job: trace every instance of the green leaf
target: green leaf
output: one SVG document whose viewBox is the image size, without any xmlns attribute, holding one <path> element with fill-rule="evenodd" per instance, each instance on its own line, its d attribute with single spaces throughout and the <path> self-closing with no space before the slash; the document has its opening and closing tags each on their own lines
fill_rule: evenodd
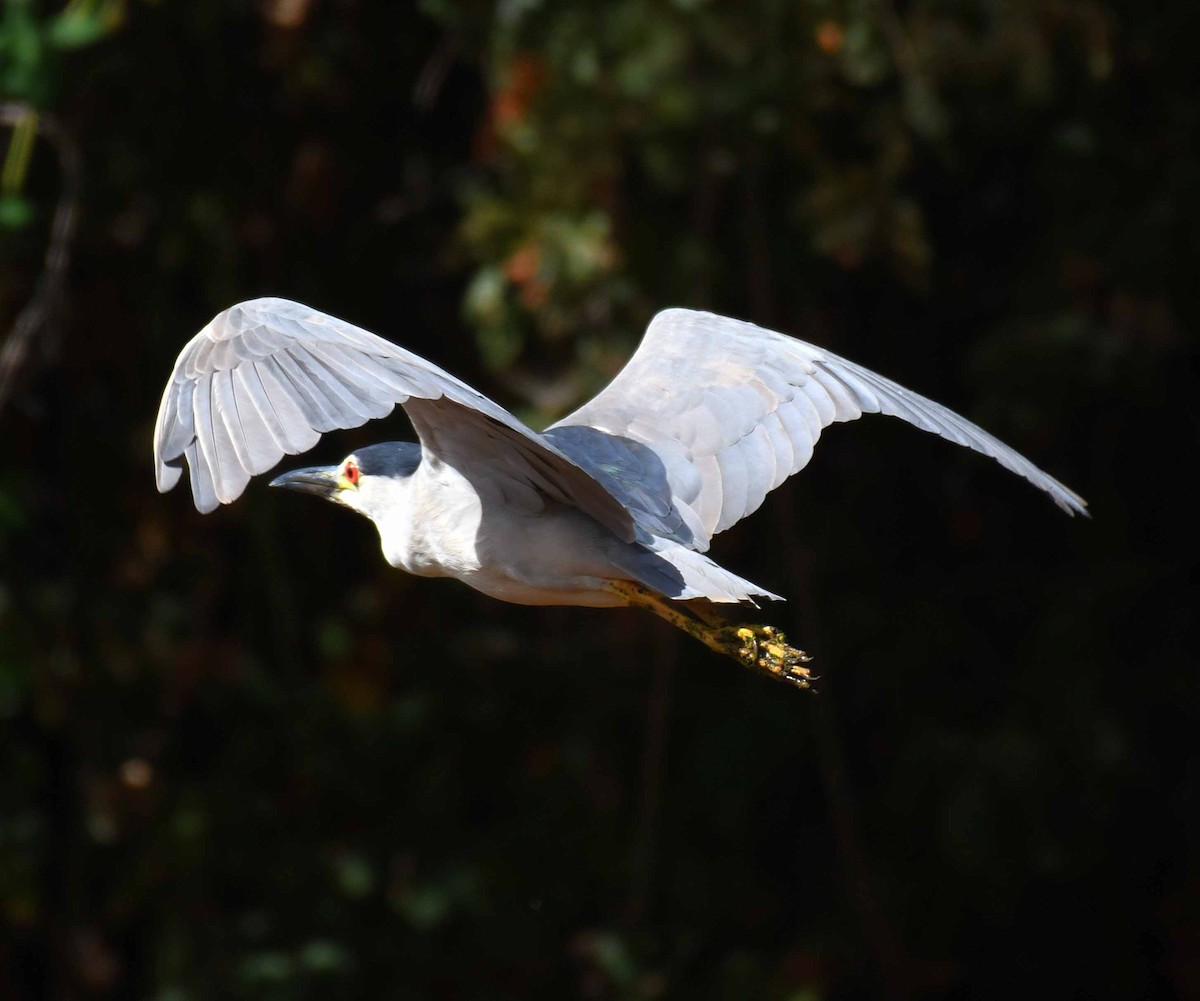
<svg viewBox="0 0 1200 1001">
<path fill-rule="evenodd" d="M 321 939 L 308 942 L 301 950 L 298 958 L 300 966 L 313 973 L 332 973 L 348 969 L 351 965 L 351 958 L 345 949 L 336 942 Z"/>
<path fill-rule="evenodd" d="M 365 898 L 374 891 L 376 884 L 376 875 L 375 868 L 367 858 L 357 853 L 346 853 L 335 859 L 335 877 L 339 888 L 346 896 L 356 900 Z"/>
<path fill-rule="evenodd" d="M 43 39 L 38 23 L 32 15 L 30 4 L 19 0 L 8 0 L 4 6 L 4 13 L 0 23 L 0 89 L 9 97 L 36 100 L 43 96 L 47 86 Z"/>
<path fill-rule="evenodd" d="M 238 971 L 242 981 L 248 985 L 257 986 L 287 982 L 295 974 L 295 964 L 289 955 L 280 951 L 267 951 L 250 955 L 243 960 Z"/>
<path fill-rule="evenodd" d="M 90 46 L 116 30 L 123 19 L 123 2 L 87 2 L 70 3 L 50 24 L 47 34 L 48 39 L 53 46 L 60 49 L 75 49 Z"/>
<path fill-rule="evenodd" d="M 15 194 L 0 195 L 0 228 L 11 230 L 21 229 L 30 223 L 34 215 L 34 209 L 32 203 L 23 196 Z"/>
</svg>

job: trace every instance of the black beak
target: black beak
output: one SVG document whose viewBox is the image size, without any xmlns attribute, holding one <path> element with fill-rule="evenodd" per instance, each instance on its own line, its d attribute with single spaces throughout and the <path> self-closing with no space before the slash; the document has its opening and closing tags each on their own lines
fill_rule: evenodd
<svg viewBox="0 0 1200 1001">
<path fill-rule="evenodd" d="M 281 475 L 270 482 L 269 486 L 313 494 L 328 499 L 339 489 L 339 467 L 309 467 L 291 471 Z"/>
</svg>

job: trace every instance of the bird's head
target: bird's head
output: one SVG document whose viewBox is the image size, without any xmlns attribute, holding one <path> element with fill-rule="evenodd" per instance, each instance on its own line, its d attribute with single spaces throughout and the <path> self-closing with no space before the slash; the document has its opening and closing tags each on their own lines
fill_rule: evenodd
<svg viewBox="0 0 1200 1001">
<path fill-rule="evenodd" d="M 378 524 L 406 505 L 408 494 L 407 487 L 422 458 L 419 444 L 408 442 L 384 442 L 356 450 L 335 466 L 309 467 L 291 471 L 272 480 L 270 486 L 313 494 L 356 511 Z"/>
</svg>

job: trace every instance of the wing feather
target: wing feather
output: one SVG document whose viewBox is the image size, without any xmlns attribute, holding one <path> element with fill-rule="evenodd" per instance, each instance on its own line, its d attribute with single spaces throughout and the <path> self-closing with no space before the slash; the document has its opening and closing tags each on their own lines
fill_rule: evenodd
<svg viewBox="0 0 1200 1001">
<path fill-rule="evenodd" d="M 821 386 L 829 396 L 835 408 L 835 415 L 833 420 L 838 422 L 854 420 L 861 416 L 863 412 L 861 407 L 855 398 L 850 388 L 821 366 L 817 365 L 812 369 L 811 378 Z"/>
<path fill-rule="evenodd" d="M 227 369 L 222 369 L 213 374 L 211 383 L 213 398 L 213 409 L 215 418 L 219 420 L 227 443 L 227 452 L 222 454 L 222 466 L 231 469 L 235 467 L 249 469 L 251 463 L 249 450 L 240 419 L 233 379 L 233 373 Z"/>
<path fill-rule="evenodd" d="M 824 424 L 809 387 L 808 381 L 798 387 L 792 401 L 793 408 L 797 414 L 807 425 L 809 438 L 814 444 L 819 438 Z"/>
<path fill-rule="evenodd" d="M 355 403 L 366 404 L 362 408 L 370 417 L 383 416 L 393 408 L 397 390 L 390 385 L 388 373 L 373 363 L 373 359 L 365 359 L 353 349 L 334 344 L 317 343 L 307 345 L 307 353 L 320 361 L 327 373 L 331 373 L 346 391 L 346 398 Z M 378 405 L 386 405 L 385 414 L 375 412 Z"/>
<path fill-rule="evenodd" d="M 197 440 L 193 439 L 187 446 L 184 453 L 191 471 L 191 482 L 194 504 L 200 512 L 207 513 L 217 508 L 220 503 L 214 488 L 214 479 L 203 450 L 199 448 Z M 177 474 L 182 470 L 176 470 Z"/>
<path fill-rule="evenodd" d="M 226 392 L 229 385 L 229 370 L 221 370 L 214 373 L 209 380 L 210 398 L 210 423 L 213 445 L 212 456 L 218 495 L 223 500 L 235 497 L 243 491 L 249 478 L 249 473 L 240 462 L 233 439 L 237 429 L 235 414 L 227 414 L 233 401 L 227 399 Z"/>
<path fill-rule="evenodd" d="M 330 399 L 331 388 L 320 385 L 294 354 L 293 350 L 297 352 L 301 350 L 298 345 L 295 349 L 286 349 L 271 357 L 281 375 L 288 380 L 284 395 L 291 399 L 303 413 L 305 421 L 320 434 L 341 428 L 358 425 L 345 423 L 352 418 L 343 414 L 335 399 Z"/>
<path fill-rule="evenodd" d="M 193 341 L 194 347 L 186 359 L 181 356 L 180 361 L 185 361 L 182 376 L 190 381 L 198 381 L 206 375 L 216 370 L 210 361 L 216 342 L 210 339 Z M 177 362 L 176 376 L 179 375 Z"/>
<path fill-rule="evenodd" d="M 793 450 L 793 461 L 787 473 L 789 477 L 805 467 L 811 459 L 817 436 L 805 418 L 802 411 L 790 402 L 782 405 L 775 413 L 788 437 Z"/>
<path fill-rule="evenodd" d="M 691 505 L 696 509 L 696 514 L 705 531 L 711 536 L 713 526 L 718 522 L 723 501 L 724 487 L 721 467 L 715 455 L 709 454 L 693 458 L 693 463 L 702 480 L 703 488 Z"/>
<path fill-rule="evenodd" d="M 279 357 L 260 358 L 250 370 L 259 380 L 263 394 L 254 398 L 264 424 L 268 424 L 279 449 L 285 454 L 300 454 L 314 446 L 322 434 L 313 422 L 302 398 L 294 391 L 295 387 L 281 367 Z M 251 374 L 246 375 L 247 382 L 251 382 Z M 270 468 L 268 464 L 263 472 Z"/>
<path fill-rule="evenodd" d="M 244 408 L 253 409 L 255 419 L 242 421 L 241 426 L 247 454 L 244 464 L 252 475 L 263 473 L 274 464 L 276 454 L 286 446 L 287 437 L 263 384 L 259 368 L 264 362 L 248 362 L 234 370 L 232 376 L 234 390 L 239 412 Z"/>
<path fill-rule="evenodd" d="M 210 471 L 211 485 L 209 492 L 220 498 L 223 492 L 218 451 L 219 441 L 212 411 L 212 375 L 208 374 L 198 381 L 193 398 L 194 408 L 194 422 L 198 431 L 197 437 L 206 467 Z"/>
<path fill-rule="evenodd" d="M 765 418 L 761 426 L 768 436 L 774 457 L 775 473 L 770 482 L 768 490 L 776 489 L 791 475 L 796 456 L 795 448 L 780 418 L 778 408 Z"/>
<path fill-rule="evenodd" d="M 731 447 L 722 450 L 719 456 L 737 455 L 744 491 L 730 503 L 723 507 L 716 531 L 721 531 L 757 510 L 761 505 L 775 477 L 775 455 L 770 443 L 770 437 L 761 423 Z"/>
<path fill-rule="evenodd" d="M 195 385 L 191 382 L 177 382 L 173 380 L 168 386 L 164 394 L 163 404 L 156 422 L 155 441 L 163 441 L 164 447 L 174 454 L 181 454 L 188 442 L 194 440 L 194 422 L 192 401 Z M 183 473 L 179 466 L 171 467 L 156 463 L 156 476 L 158 489 L 163 492 L 174 487 Z"/>
<path fill-rule="evenodd" d="M 855 369 L 850 368 L 839 369 L 836 376 L 831 372 L 826 371 L 827 376 L 845 386 L 848 392 L 852 393 L 858 408 L 863 414 L 876 414 L 881 412 L 883 408 L 871 385 L 857 376 Z"/>
<path fill-rule="evenodd" d="M 749 473 L 746 453 L 739 447 L 728 447 L 716 453 L 716 459 L 721 471 L 722 482 L 721 505 L 714 532 L 719 532 L 740 520 L 747 506 L 749 486 Z"/>
<path fill-rule="evenodd" d="M 385 416 L 390 407 L 378 413 L 377 401 L 366 393 L 358 393 L 352 380 L 335 365 L 331 365 L 319 350 L 318 345 L 310 344 L 296 344 L 288 353 L 309 378 L 311 386 L 324 393 L 324 400 L 331 406 L 336 428 L 348 428 L 360 426 L 372 418 Z"/>
</svg>

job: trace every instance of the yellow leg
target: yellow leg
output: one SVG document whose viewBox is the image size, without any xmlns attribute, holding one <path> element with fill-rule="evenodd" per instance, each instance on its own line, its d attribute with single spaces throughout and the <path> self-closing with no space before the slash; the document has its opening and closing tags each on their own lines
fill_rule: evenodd
<svg viewBox="0 0 1200 1001">
<path fill-rule="evenodd" d="M 810 688 L 813 677 L 805 665 L 812 659 L 806 653 L 787 644 L 784 634 L 771 626 L 758 625 L 720 626 L 713 616 L 706 622 L 688 614 L 681 605 L 636 583 L 628 581 L 613 581 L 609 587 L 630 605 L 647 609 L 694 637 L 719 654 L 730 657 L 746 667 L 802 688 Z"/>
</svg>

